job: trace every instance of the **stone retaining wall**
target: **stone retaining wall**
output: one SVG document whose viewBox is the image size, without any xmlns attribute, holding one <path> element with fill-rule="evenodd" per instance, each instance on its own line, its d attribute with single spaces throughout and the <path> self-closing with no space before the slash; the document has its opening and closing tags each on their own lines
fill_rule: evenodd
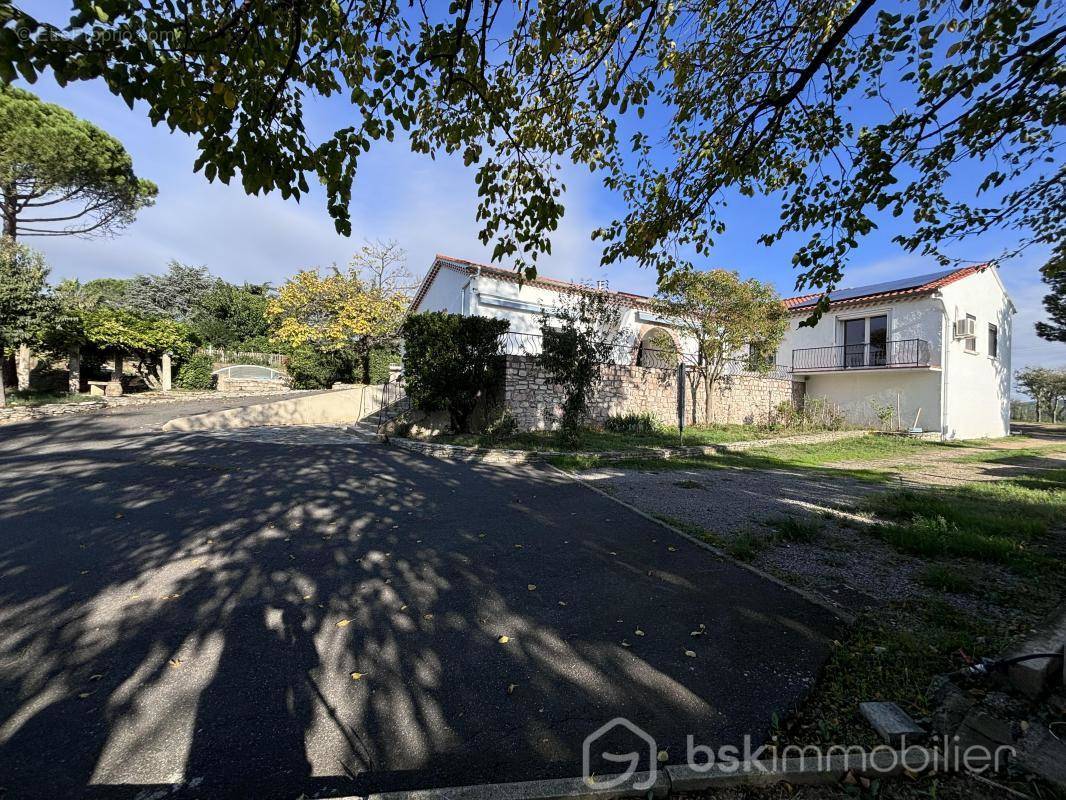
<svg viewBox="0 0 1066 800">
<path fill-rule="evenodd" d="M 117 407 L 177 403 L 210 399 L 239 398 L 262 395 L 261 391 L 251 392 L 203 390 L 205 391 L 184 391 L 172 393 L 157 391 L 103 398 L 91 401 L 49 404 L 34 407 L 20 406 L 10 406 L 0 409 L 0 425 L 53 417 L 97 412 L 113 407 Z M 281 389 L 273 394 L 300 394 L 300 390 Z"/>
<path fill-rule="evenodd" d="M 591 402 L 590 412 L 593 422 L 602 423 L 612 414 L 649 413 L 662 424 L 675 425 L 677 421 L 677 374 L 675 370 L 623 365 L 604 366 L 603 378 Z M 716 387 L 712 399 L 711 422 L 719 424 L 764 424 L 780 403 L 794 403 L 793 385 L 791 379 L 753 374 L 725 376 Z M 548 380 L 543 371 L 530 356 L 510 356 L 506 357 L 503 405 L 513 415 L 521 429 L 541 430 L 555 428 L 561 415 L 562 390 Z M 686 423 L 692 424 L 694 406 L 696 423 L 705 424 L 705 389 L 701 384 L 694 397 L 690 387 L 686 387 Z"/>
</svg>

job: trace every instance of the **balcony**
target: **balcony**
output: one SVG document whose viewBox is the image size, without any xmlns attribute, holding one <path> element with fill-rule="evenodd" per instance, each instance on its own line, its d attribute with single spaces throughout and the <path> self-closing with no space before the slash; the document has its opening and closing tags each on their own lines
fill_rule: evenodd
<svg viewBox="0 0 1066 800">
<path fill-rule="evenodd" d="M 939 351 L 932 347 L 928 341 L 917 339 L 907 339 L 874 344 L 866 343 L 799 349 L 792 350 L 792 373 L 831 372 L 849 370 L 913 369 L 939 369 Z"/>
</svg>

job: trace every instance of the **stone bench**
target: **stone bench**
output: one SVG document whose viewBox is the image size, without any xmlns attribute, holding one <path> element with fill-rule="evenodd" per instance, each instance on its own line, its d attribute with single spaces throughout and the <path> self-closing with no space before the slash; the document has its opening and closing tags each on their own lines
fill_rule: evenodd
<svg viewBox="0 0 1066 800">
<path fill-rule="evenodd" d="M 116 397 L 123 395 L 123 390 L 121 382 L 115 381 L 88 381 L 89 391 L 92 396 L 99 396 Z"/>
</svg>

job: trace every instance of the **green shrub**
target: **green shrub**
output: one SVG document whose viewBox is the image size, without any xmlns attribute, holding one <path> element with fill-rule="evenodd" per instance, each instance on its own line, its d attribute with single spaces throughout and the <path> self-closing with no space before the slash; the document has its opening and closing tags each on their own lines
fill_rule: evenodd
<svg viewBox="0 0 1066 800">
<path fill-rule="evenodd" d="M 186 359 L 178 368 L 174 383 L 179 388 L 189 390 L 206 390 L 214 387 L 213 363 L 211 357 L 203 354 L 195 354 Z"/>
<path fill-rule="evenodd" d="M 656 432 L 658 428 L 657 421 L 649 412 L 639 413 L 617 414 L 609 415 L 604 424 L 604 430 L 614 432 L 636 434 L 651 434 Z"/>
<path fill-rule="evenodd" d="M 487 425 L 479 438 L 479 445 L 483 447 L 494 447 L 518 434 L 519 430 L 518 423 L 510 413 L 505 411 L 494 420 Z"/>
<path fill-rule="evenodd" d="M 353 381 L 353 365 L 351 359 L 342 354 L 318 352 L 309 348 L 302 348 L 294 351 L 290 356 L 288 370 L 294 388 L 303 389 L 327 389 L 337 382 L 347 383 Z"/>
<path fill-rule="evenodd" d="M 509 328 L 508 321 L 479 317 L 469 317 L 441 312 L 426 312 L 408 316 L 403 325 L 402 332 L 405 344 L 403 362 L 407 394 L 415 408 L 423 412 L 448 411 L 452 432 L 468 433 L 470 418 L 479 402 L 487 399 L 498 387 L 502 374 L 503 363 L 500 338 Z"/>
<path fill-rule="evenodd" d="M 390 375 L 389 366 L 401 362 L 401 356 L 398 350 L 387 348 L 373 348 L 369 356 L 369 375 L 371 384 L 385 384 L 389 379 Z"/>
</svg>

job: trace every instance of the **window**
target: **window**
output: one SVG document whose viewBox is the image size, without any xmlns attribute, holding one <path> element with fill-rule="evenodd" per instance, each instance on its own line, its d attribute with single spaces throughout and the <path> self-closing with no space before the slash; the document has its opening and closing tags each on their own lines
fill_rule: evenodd
<svg viewBox="0 0 1066 800">
<path fill-rule="evenodd" d="M 969 337 L 964 338 L 964 349 L 968 352 L 973 353 L 977 353 L 977 338 L 976 335 Z M 973 322 L 973 329 L 976 333 L 976 317 L 967 313 L 966 319 Z"/>
<path fill-rule="evenodd" d="M 842 330 L 843 336 L 843 368 L 857 368 L 879 366 L 885 366 L 887 362 L 887 315 L 874 316 L 843 320 Z"/>
<path fill-rule="evenodd" d="M 998 358 L 998 327 L 993 324 L 988 324 L 988 355 L 992 358 Z"/>
</svg>

